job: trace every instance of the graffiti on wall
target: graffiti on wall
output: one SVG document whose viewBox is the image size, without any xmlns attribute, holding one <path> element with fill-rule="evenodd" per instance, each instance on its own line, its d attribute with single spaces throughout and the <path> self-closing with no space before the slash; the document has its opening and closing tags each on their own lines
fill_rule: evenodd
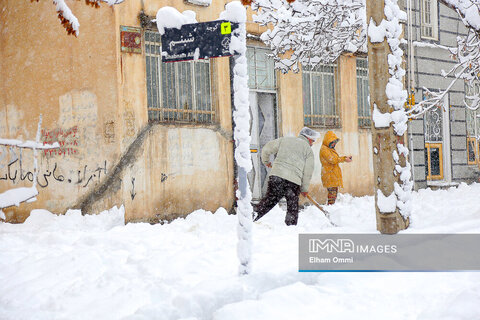
<svg viewBox="0 0 480 320">
<path fill-rule="evenodd" d="M 105 143 L 114 143 L 115 141 L 115 122 L 112 120 L 108 120 L 110 121 L 106 121 L 104 125 L 104 135 Z"/>
<path fill-rule="evenodd" d="M 76 170 L 70 170 L 66 173 L 61 171 L 59 162 L 55 161 L 50 168 L 41 168 L 37 178 L 37 183 L 41 188 L 45 188 L 55 182 L 60 183 L 65 183 L 79 186 L 85 188 L 92 184 L 100 182 L 101 179 L 107 175 L 107 160 L 93 167 L 86 164 Z M 9 181 L 14 184 L 24 181 L 33 182 L 34 176 L 33 169 L 30 171 L 24 163 L 22 152 L 17 150 L 13 147 L 0 146 L 0 181 Z"/>
<path fill-rule="evenodd" d="M 53 144 L 54 142 L 58 142 L 61 148 L 54 149 L 44 150 L 44 156 L 65 155 L 71 155 L 79 153 L 79 143 L 78 126 L 73 127 L 68 129 L 63 129 L 59 128 L 51 130 L 45 129 L 41 129 L 41 141 L 45 144 Z"/>
</svg>

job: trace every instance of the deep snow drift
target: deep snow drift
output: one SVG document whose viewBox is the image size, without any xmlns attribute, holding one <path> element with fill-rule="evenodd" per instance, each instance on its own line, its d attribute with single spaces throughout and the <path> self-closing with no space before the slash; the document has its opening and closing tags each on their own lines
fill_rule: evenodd
<svg viewBox="0 0 480 320">
<path fill-rule="evenodd" d="M 332 219 L 339 227 L 332 227 L 316 207 L 308 207 L 300 213 L 298 227 L 284 226 L 285 212 L 278 206 L 253 226 L 253 256 L 252 275 L 237 277 L 236 232 L 237 218 L 220 209 L 214 214 L 200 210 L 166 225 L 134 224 L 124 225 L 123 210 L 115 208 L 95 216 L 83 216 L 77 211 L 69 211 L 65 216 L 56 216 L 44 210 L 35 210 L 23 225 L 0 224 L 0 319 L 275 319 L 374 319 L 471 320 L 480 319 L 480 272 L 432 273 L 298 273 L 297 250 L 298 233 L 376 233 L 373 197 L 340 196 L 337 204 L 329 209 Z M 462 185 L 457 188 L 441 191 L 421 190 L 413 194 L 412 225 L 406 232 L 425 233 L 480 233 L 480 184 Z"/>
</svg>

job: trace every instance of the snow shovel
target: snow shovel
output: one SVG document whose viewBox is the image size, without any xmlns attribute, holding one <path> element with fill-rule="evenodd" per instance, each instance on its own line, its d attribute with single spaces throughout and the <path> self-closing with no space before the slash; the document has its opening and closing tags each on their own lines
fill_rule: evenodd
<svg viewBox="0 0 480 320">
<path fill-rule="evenodd" d="M 306 198 L 313 204 L 322 212 L 323 212 L 327 219 L 328 219 L 332 226 L 337 226 L 337 225 L 333 223 L 330 219 L 329 215 L 320 205 L 317 201 L 315 201 L 307 192 Z"/>
</svg>

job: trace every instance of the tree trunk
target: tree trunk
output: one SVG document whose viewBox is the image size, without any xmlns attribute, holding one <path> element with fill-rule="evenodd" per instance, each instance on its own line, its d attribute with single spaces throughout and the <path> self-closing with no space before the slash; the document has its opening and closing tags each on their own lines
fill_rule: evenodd
<svg viewBox="0 0 480 320">
<path fill-rule="evenodd" d="M 402 183 L 399 174 L 394 174 L 396 164 L 392 154 L 397 148 L 398 143 L 404 144 L 403 136 L 396 136 L 391 122 L 389 127 L 381 128 L 376 128 L 375 123 L 372 118 L 372 136 L 375 196 L 377 229 L 383 234 L 394 234 L 408 227 L 409 219 L 406 219 L 400 214 L 398 205 L 393 213 L 384 213 L 380 212 L 378 204 L 378 189 L 387 197 L 393 193 L 394 195 L 394 182 Z M 375 103 L 380 112 L 385 113 L 393 112 L 393 108 L 387 104 L 386 86 L 390 77 L 387 58 L 391 51 L 385 37 L 382 43 L 372 43 L 368 35 L 368 49 L 370 96 L 370 105 L 372 117 Z M 372 17 L 378 26 L 384 18 L 384 8 L 385 4 L 383 0 L 367 0 L 367 26 Z M 400 154 L 399 164 L 405 167 L 405 157 Z"/>
</svg>

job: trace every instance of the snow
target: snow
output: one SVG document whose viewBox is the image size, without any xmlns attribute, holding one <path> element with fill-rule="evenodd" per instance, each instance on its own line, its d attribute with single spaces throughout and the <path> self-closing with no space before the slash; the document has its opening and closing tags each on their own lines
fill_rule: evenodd
<svg viewBox="0 0 480 320">
<path fill-rule="evenodd" d="M 337 227 L 333 227 L 316 207 L 310 206 L 300 212 L 298 226 L 284 226 L 285 210 L 277 206 L 260 221 L 254 224 L 253 266 L 251 274 L 241 277 L 237 276 L 236 237 L 237 217 L 220 208 L 215 214 L 201 209 L 167 224 L 135 223 L 124 225 L 124 208 L 115 208 L 97 215 L 82 216 L 79 210 L 71 210 L 64 215 L 55 215 L 45 210 L 34 210 L 24 224 L 0 224 L 0 319 L 213 319 L 217 320 L 252 319 L 304 319 L 367 320 L 443 319 L 468 320 L 477 319 L 480 300 L 480 272 L 427 273 L 298 273 L 298 233 L 377 233 L 373 196 L 353 197 L 347 194 L 339 194 L 337 203 L 327 208 Z M 480 233 L 480 206 L 478 199 L 480 184 L 461 185 L 457 188 L 435 191 L 425 189 L 413 193 L 411 226 L 401 233 Z"/>
<path fill-rule="evenodd" d="M 60 146 L 58 142 L 54 142 L 53 144 L 47 144 L 45 143 L 28 140 L 24 142 L 24 141 L 19 140 L 15 139 L 4 139 L 0 138 L 0 145 L 13 146 L 24 148 L 37 149 L 50 149 L 59 148 Z"/>
<path fill-rule="evenodd" d="M 191 10 L 186 10 L 181 13 L 175 8 L 169 6 L 165 6 L 160 8 L 157 12 L 155 21 L 157 25 L 158 30 L 161 35 L 163 35 L 165 31 L 165 28 L 174 28 L 181 29 L 182 25 L 187 24 L 196 23 L 196 13 Z"/>
<path fill-rule="evenodd" d="M 212 1 L 213 0 L 185 0 L 189 3 L 196 4 L 194 5 L 206 6 L 210 6 Z"/>
<path fill-rule="evenodd" d="M 234 157 L 237 164 L 239 166 L 237 176 L 238 190 L 236 191 L 237 201 L 237 212 L 238 220 L 237 233 L 238 237 L 237 254 L 240 262 L 239 271 L 239 275 L 246 275 L 250 273 L 252 267 L 251 260 L 252 234 L 252 220 L 253 208 L 251 204 L 252 195 L 247 176 L 252 168 L 252 162 L 250 152 L 250 144 L 251 140 L 250 131 L 250 113 L 249 102 L 248 69 L 246 54 L 247 49 L 246 44 L 246 8 L 238 1 L 234 1 L 225 5 L 225 10 L 220 15 L 220 19 L 227 20 L 239 24 L 237 29 L 233 30 L 230 45 L 230 51 L 234 56 L 235 61 L 233 71 L 234 105 L 235 109 L 233 113 L 234 127 L 235 153 Z"/>
<path fill-rule="evenodd" d="M 60 13 L 65 19 L 69 21 L 74 32 L 77 37 L 79 34 L 79 29 L 80 25 L 77 18 L 75 16 L 70 9 L 66 4 L 64 0 L 53 0 L 53 2 L 56 6 L 56 11 Z"/>
<path fill-rule="evenodd" d="M 394 192 L 392 192 L 389 196 L 385 196 L 381 190 L 377 188 L 377 204 L 380 212 L 383 213 L 390 213 L 395 212 L 397 204 L 397 198 Z"/>
<path fill-rule="evenodd" d="M 8 190 L 0 194 L 0 209 L 12 206 L 19 206 L 20 203 L 36 197 L 38 195 L 38 191 L 35 186 L 30 187 L 21 187 Z"/>
<path fill-rule="evenodd" d="M 373 121 L 376 128 L 382 128 L 389 127 L 389 126 L 392 121 L 391 117 L 391 113 L 381 113 L 376 104 L 374 102 L 374 108 L 372 116 Z"/>
<path fill-rule="evenodd" d="M 455 7 L 464 17 L 463 19 L 467 26 L 470 26 L 477 30 L 480 30 L 480 13 L 479 4 L 477 0 L 445 0 L 446 3 L 451 5 Z"/>
</svg>

